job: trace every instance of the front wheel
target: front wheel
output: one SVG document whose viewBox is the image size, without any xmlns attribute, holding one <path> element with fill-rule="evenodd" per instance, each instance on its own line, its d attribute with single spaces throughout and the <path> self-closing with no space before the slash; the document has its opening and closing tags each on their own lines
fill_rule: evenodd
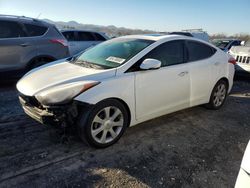
<svg viewBox="0 0 250 188">
<path fill-rule="evenodd" d="M 215 86 L 211 94 L 210 100 L 208 104 L 206 104 L 206 106 L 207 108 L 216 110 L 222 107 L 226 99 L 228 91 L 228 86 L 226 81 L 222 80 L 220 80 Z"/>
<path fill-rule="evenodd" d="M 113 144 L 118 141 L 124 132 L 127 127 L 129 122 L 128 113 L 126 109 L 122 103 L 116 100 L 112 99 L 108 99 L 99 103 L 95 105 L 95 107 L 87 112 L 84 112 L 80 117 L 78 123 L 79 133 L 81 138 L 85 141 L 92 146 L 99 148 L 104 148 L 109 146 Z"/>
</svg>

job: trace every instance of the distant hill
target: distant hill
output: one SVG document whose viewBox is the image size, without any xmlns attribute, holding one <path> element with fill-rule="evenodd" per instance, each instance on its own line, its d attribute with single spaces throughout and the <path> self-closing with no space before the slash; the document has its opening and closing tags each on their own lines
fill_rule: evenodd
<svg viewBox="0 0 250 188">
<path fill-rule="evenodd" d="M 90 30 L 95 31 L 102 32 L 106 33 L 109 37 L 114 37 L 126 35 L 136 34 L 140 34 L 157 33 L 154 31 L 148 30 L 132 29 L 121 27 L 117 27 L 112 25 L 108 26 L 104 26 L 91 24 L 85 24 L 79 23 L 75 21 L 64 22 L 62 21 L 53 21 L 48 19 L 44 19 L 44 21 L 54 24 L 60 30 L 75 29 Z"/>
</svg>

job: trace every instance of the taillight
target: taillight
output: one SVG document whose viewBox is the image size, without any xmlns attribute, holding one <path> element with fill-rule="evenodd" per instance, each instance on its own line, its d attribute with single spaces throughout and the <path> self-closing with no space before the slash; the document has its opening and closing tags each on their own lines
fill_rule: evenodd
<svg viewBox="0 0 250 188">
<path fill-rule="evenodd" d="M 235 58 L 231 57 L 228 61 L 228 63 L 230 63 L 234 65 L 236 65 L 236 61 Z"/>
<path fill-rule="evenodd" d="M 50 41 L 51 43 L 55 43 L 60 44 L 66 47 L 68 46 L 68 42 L 66 40 L 62 39 L 51 39 Z"/>
</svg>

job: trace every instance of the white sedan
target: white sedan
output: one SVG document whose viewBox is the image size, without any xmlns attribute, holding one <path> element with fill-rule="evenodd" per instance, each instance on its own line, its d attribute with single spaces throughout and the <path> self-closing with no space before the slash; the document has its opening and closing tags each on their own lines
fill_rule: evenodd
<svg viewBox="0 0 250 188">
<path fill-rule="evenodd" d="M 138 36 L 126 36 L 110 40 L 100 44 L 88 50 L 77 57 L 54 62 L 37 68 L 26 74 L 17 84 L 17 88 L 20 93 L 19 98 L 25 112 L 33 118 L 44 124 L 58 124 L 64 127 L 77 126 L 80 137 L 94 147 L 106 147 L 116 142 L 122 135 L 127 127 L 173 112 L 190 107 L 204 104 L 211 109 L 218 109 L 224 104 L 225 100 L 233 85 L 235 59 L 209 43 L 190 37 L 174 35 L 140 35 Z"/>
</svg>

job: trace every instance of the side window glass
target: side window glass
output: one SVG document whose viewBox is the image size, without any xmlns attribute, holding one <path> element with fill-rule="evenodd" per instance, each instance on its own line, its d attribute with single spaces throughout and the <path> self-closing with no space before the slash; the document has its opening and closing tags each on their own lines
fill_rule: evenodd
<svg viewBox="0 0 250 188">
<path fill-rule="evenodd" d="M 25 33 L 17 22 L 9 21 L 0 21 L 0 39 L 3 38 L 14 38 L 25 37 Z"/>
<path fill-rule="evenodd" d="M 233 46 L 239 46 L 240 44 L 240 42 L 238 41 L 234 41 L 232 45 Z"/>
<path fill-rule="evenodd" d="M 216 50 L 209 46 L 205 44 L 199 42 L 193 41 L 187 41 L 187 47 L 188 51 L 189 61 L 196 61 L 208 58 L 212 56 L 216 51 Z"/>
<path fill-rule="evenodd" d="M 43 26 L 41 26 L 30 24 L 24 24 L 24 25 L 26 28 L 29 36 L 33 37 L 34 36 L 40 36 L 44 35 L 48 28 Z"/>
<path fill-rule="evenodd" d="M 75 39 L 74 32 L 69 31 L 67 32 L 62 32 L 62 33 L 67 40 L 70 41 L 75 41 Z"/>
<path fill-rule="evenodd" d="M 95 37 L 97 41 L 106 41 L 106 39 L 104 37 L 97 33 L 93 33 L 93 34 Z"/>
<path fill-rule="evenodd" d="M 152 58 L 161 61 L 162 65 L 162 67 L 178 64 L 184 63 L 184 42 L 181 40 L 177 40 L 179 41 L 171 41 L 163 44 L 157 47 L 147 54 L 143 59 Z"/>
<path fill-rule="evenodd" d="M 89 32 L 78 32 L 78 40 L 81 41 L 95 41 L 95 39 L 93 35 Z"/>
</svg>

